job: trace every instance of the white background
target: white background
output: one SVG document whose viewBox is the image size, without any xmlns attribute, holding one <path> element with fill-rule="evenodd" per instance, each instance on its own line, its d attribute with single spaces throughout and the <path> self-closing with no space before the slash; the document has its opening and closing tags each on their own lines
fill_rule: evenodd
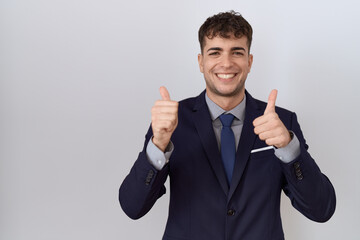
<svg viewBox="0 0 360 240">
<path fill-rule="evenodd" d="M 351 240 L 359 239 L 360 167 L 358 154 L 359 142 L 359 90 L 360 18 L 358 1 L 344 0 L 340 1 L 318 0 L 289 1 L 285 0 L 263 1 L 246 0 L 231 1 L 199 0 L 195 1 L 143 0 L 124 1 L 104 0 L 0 0 L 0 240 L 115 239 L 161 239 L 167 216 L 168 194 L 161 198 L 146 216 L 136 221 L 130 220 L 122 211 L 117 201 L 118 189 L 142 147 L 145 134 L 150 123 L 150 109 L 154 101 L 159 98 L 158 87 L 166 85 L 173 99 L 179 100 L 199 94 L 205 87 L 204 80 L 198 69 L 197 57 L 199 50 L 197 31 L 206 18 L 221 11 L 233 9 L 243 14 L 253 27 L 254 31 L 252 52 L 254 56 L 253 69 L 247 81 L 247 89 L 255 97 L 265 100 L 273 87 L 279 90 L 277 105 L 290 109 L 296 112 L 313 156 L 324 173 L 331 179 L 337 194 L 337 209 L 332 219 L 324 224 L 311 222 L 296 211 L 285 196 L 282 202 L 282 217 L 286 239 L 296 240 L 304 239 Z"/>
</svg>

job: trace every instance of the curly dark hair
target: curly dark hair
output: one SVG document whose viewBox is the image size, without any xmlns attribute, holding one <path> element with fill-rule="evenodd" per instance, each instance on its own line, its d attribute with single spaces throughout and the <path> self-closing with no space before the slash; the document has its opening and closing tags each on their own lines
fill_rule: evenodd
<svg viewBox="0 0 360 240">
<path fill-rule="evenodd" d="M 199 30 L 198 34 L 201 50 L 202 53 L 205 45 L 205 37 L 211 39 L 215 37 L 219 36 L 223 38 L 229 38 L 233 36 L 240 39 L 243 35 L 247 37 L 247 42 L 249 53 L 252 40 L 252 35 L 253 31 L 251 25 L 244 19 L 240 13 L 239 13 L 232 10 L 228 12 L 222 12 L 208 18 L 202 25 Z"/>
</svg>

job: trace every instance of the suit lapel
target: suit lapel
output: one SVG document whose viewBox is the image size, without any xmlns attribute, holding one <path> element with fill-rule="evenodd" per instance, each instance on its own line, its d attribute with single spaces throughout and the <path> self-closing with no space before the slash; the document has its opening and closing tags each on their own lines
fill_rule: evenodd
<svg viewBox="0 0 360 240">
<path fill-rule="evenodd" d="M 205 99 L 205 90 L 196 100 L 194 108 L 194 118 L 193 118 L 195 126 L 199 135 L 204 149 L 206 153 L 209 160 L 211 166 L 226 196 L 229 190 L 224 170 L 221 159 L 221 156 L 219 152 L 217 143 L 216 138 L 214 133 L 209 111 Z"/>
<path fill-rule="evenodd" d="M 262 113 L 255 101 L 251 96 L 251 95 L 246 92 L 246 104 L 245 117 L 241 135 L 236 154 L 235 166 L 234 167 L 233 177 L 231 183 L 228 197 L 228 201 L 230 200 L 238 185 L 240 181 L 245 169 L 250 156 L 250 153 L 254 144 L 255 140 L 257 136 L 254 132 L 254 128 L 252 123 L 254 119 L 263 114 Z"/>
</svg>

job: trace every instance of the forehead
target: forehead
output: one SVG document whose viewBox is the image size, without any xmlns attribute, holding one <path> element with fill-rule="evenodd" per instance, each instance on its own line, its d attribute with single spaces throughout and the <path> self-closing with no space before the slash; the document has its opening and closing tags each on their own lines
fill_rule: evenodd
<svg viewBox="0 0 360 240">
<path fill-rule="evenodd" d="M 229 38 L 225 38 L 218 36 L 216 36 L 212 38 L 205 37 L 205 40 L 204 51 L 207 51 L 207 49 L 217 47 L 224 49 L 230 49 L 234 47 L 241 47 L 247 50 L 248 52 L 247 40 L 246 36 L 243 36 L 239 38 L 234 38 L 236 37 L 232 36 Z"/>
</svg>

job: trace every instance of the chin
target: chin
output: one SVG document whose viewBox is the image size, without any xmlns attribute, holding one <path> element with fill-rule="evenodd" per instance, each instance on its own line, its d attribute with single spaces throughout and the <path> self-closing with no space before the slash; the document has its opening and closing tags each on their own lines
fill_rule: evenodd
<svg viewBox="0 0 360 240">
<path fill-rule="evenodd" d="M 224 97 L 233 97 L 238 95 L 241 94 L 242 90 L 240 87 L 240 89 L 236 88 L 237 89 L 225 90 L 226 89 L 220 90 L 216 90 L 214 93 L 217 95 Z"/>
<path fill-rule="evenodd" d="M 218 90 L 219 95 L 226 97 L 233 97 L 239 95 L 243 92 L 244 92 L 244 86 L 236 86 L 238 87 L 234 87 L 230 89 L 228 88 L 222 89 L 218 89 L 219 91 Z"/>
</svg>

